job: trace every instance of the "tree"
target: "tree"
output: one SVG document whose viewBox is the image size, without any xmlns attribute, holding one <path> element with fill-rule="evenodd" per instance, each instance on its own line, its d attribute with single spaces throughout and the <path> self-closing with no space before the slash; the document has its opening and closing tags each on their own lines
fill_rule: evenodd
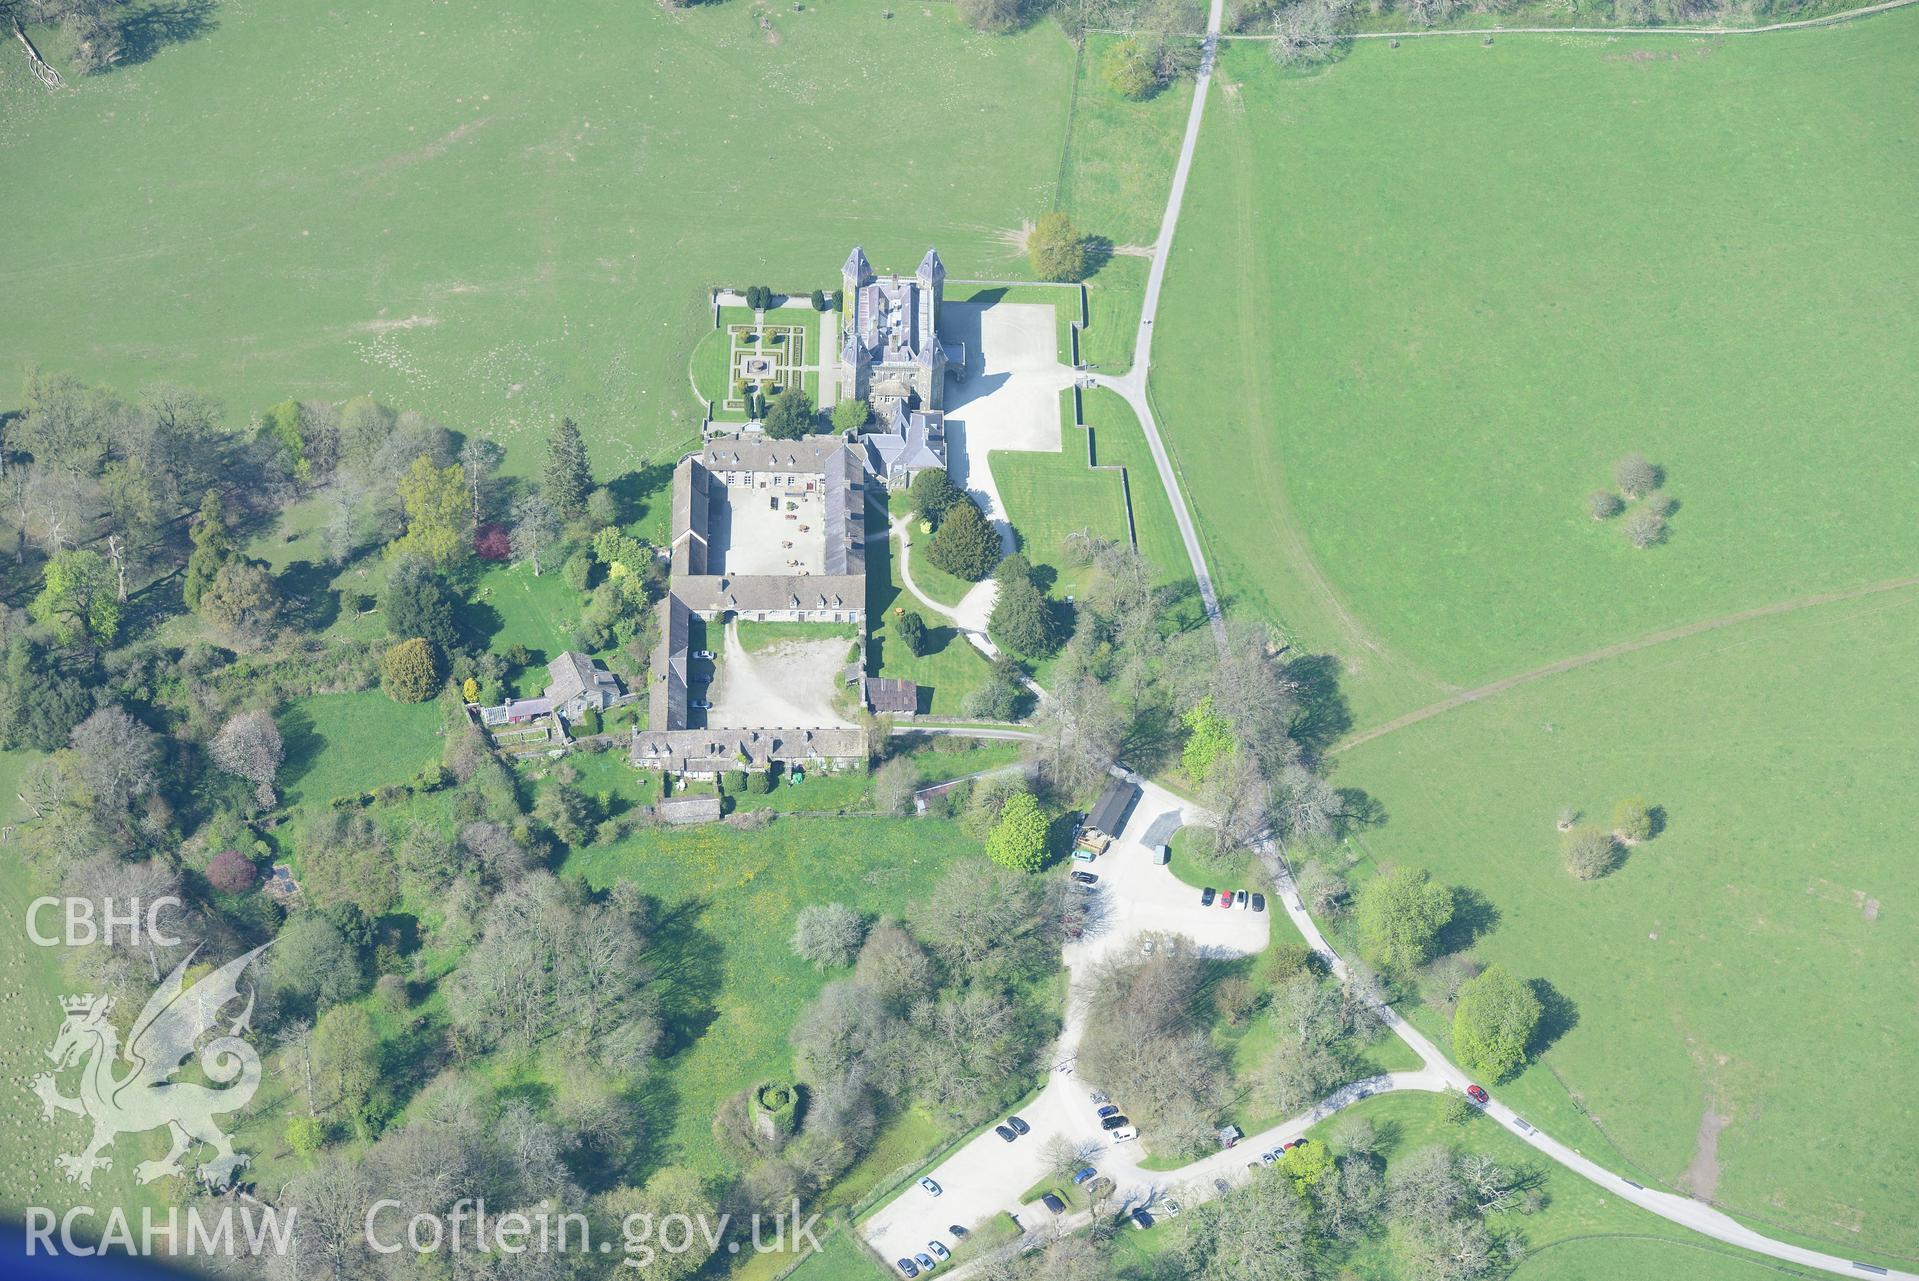
<svg viewBox="0 0 1919 1281">
<path fill-rule="evenodd" d="M 219 852 L 209 863 L 206 874 L 208 882 L 217 892 L 232 895 L 243 893 L 252 887 L 256 878 L 257 871 L 252 861 L 239 851 L 230 849 Z"/>
<path fill-rule="evenodd" d="M 1001 541 L 970 496 L 961 493 L 942 517 L 928 546 L 928 558 L 938 567 L 959 578 L 976 582 L 989 575 L 1002 557 Z"/>
<path fill-rule="evenodd" d="M 182 585 L 182 597 L 188 608 L 197 608 L 199 596 L 221 567 L 236 554 L 231 533 L 226 520 L 224 501 L 218 491 L 209 489 L 204 496 L 196 519 L 190 530 L 190 537 L 193 547 L 188 559 Z"/>
<path fill-rule="evenodd" d="M 511 536 L 506 526 L 498 522 L 484 522 L 475 530 L 474 552 L 483 559 L 494 563 L 505 563 L 513 558 Z"/>
<path fill-rule="evenodd" d="M 563 417 L 550 436 L 548 458 L 543 475 L 542 494 L 560 516 L 570 520 L 583 515 L 592 484 L 590 464 L 584 440 L 576 423 L 569 417 Z"/>
<path fill-rule="evenodd" d="M 916 611 L 909 610 L 897 615 L 892 625 L 894 636 L 909 653 L 915 656 L 925 655 L 927 642 L 927 630 L 923 617 Z"/>
<path fill-rule="evenodd" d="M 866 426 L 871 418 L 871 410 L 867 401 L 859 398 L 850 398 L 836 403 L 832 411 L 832 425 L 836 432 L 844 433 L 856 431 Z"/>
<path fill-rule="evenodd" d="M 1623 505 L 1617 494 L 1607 490 L 1599 490 L 1590 494 L 1587 501 L 1590 515 L 1596 521 L 1608 520 L 1619 513 Z"/>
<path fill-rule="evenodd" d="M 1291 1179 L 1296 1192 L 1303 1196 L 1337 1172 L 1330 1149 L 1318 1140 L 1308 1139 L 1288 1149 L 1278 1164 L 1280 1171 Z"/>
<path fill-rule="evenodd" d="M 1002 34 L 1018 29 L 1025 20 L 1025 0 L 960 0 L 959 9 L 963 20 L 975 29 L 990 34 Z"/>
<path fill-rule="evenodd" d="M 286 1123 L 284 1136 L 290 1149 L 304 1161 L 310 1162 L 325 1142 L 325 1127 L 316 1117 L 297 1114 Z"/>
<path fill-rule="evenodd" d="M 79 779 L 91 801 L 95 814 L 103 818 L 123 816 L 134 801 L 149 794 L 158 786 L 159 743 L 153 732 L 116 704 L 101 707 L 73 728 L 70 740 L 75 755 Z"/>
<path fill-rule="evenodd" d="M 382 687 L 395 701 L 403 703 L 420 703 L 432 698 L 437 691 L 439 678 L 436 656 L 431 644 L 423 638 L 413 638 L 398 643 L 387 650 L 382 660 Z"/>
<path fill-rule="evenodd" d="M 1656 545 L 1664 539 L 1666 531 L 1666 519 L 1649 507 L 1642 506 L 1632 511 L 1627 517 L 1623 527 L 1625 535 L 1633 547 L 1643 550 Z"/>
<path fill-rule="evenodd" d="M 541 573 L 540 557 L 558 540 L 561 533 L 559 515 L 542 494 L 534 493 L 523 497 L 514 504 L 511 544 L 514 557 L 518 560 L 530 562 L 536 577 Z"/>
<path fill-rule="evenodd" d="M 914 807 L 914 795 L 919 778 L 912 762 L 901 756 L 885 761 L 875 772 L 873 786 L 874 808 L 883 815 L 901 816 L 912 814 Z"/>
<path fill-rule="evenodd" d="M 1041 869 L 1045 863 L 1048 821 L 1036 798 L 1028 791 L 1020 790 L 1009 796 L 986 839 L 986 853 L 994 863 L 1013 870 L 1035 872 Z"/>
<path fill-rule="evenodd" d="M 1344 38 L 1344 27 L 1351 0 L 1297 0 L 1275 14 L 1272 55 L 1282 66 L 1312 66 L 1330 61 L 1337 53 Z"/>
<path fill-rule="evenodd" d="M 335 1005 L 323 1014 L 313 1030 L 313 1051 L 315 1086 L 325 1107 L 339 1107 L 359 1125 L 379 1081 L 379 1041 L 369 1013 L 358 1005 Z"/>
<path fill-rule="evenodd" d="M 209 754 L 220 769 L 254 783 L 257 802 L 263 807 L 271 807 L 276 800 L 273 784 L 284 754 L 282 737 L 271 715 L 258 709 L 241 713 L 229 719 L 209 746 Z"/>
<path fill-rule="evenodd" d="M 298 911 L 289 918 L 266 957 L 267 978 L 276 994 L 319 1009 L 352 1000 L 365 992 L 369 980 L 364 955 L 325 915 L 314 911 Z"/>
<path fill-rule="evenodd" d="M 1022 656 L 1035 659 L 1049 657 L 1058 650 L 1061 642 L 1053 604 L 1036 586 L 1024 558 L 1016 554 L 1002 561 L 996 572 L 998 588 L 989 620 L 989 633 L 996 642 Z"/>
<path fill-rule="evenodd" d="M 1658 484 L 1658 474 L 1656 468 L 1644 454 L 1635 451 L 1621 458 L 1614 466 L 1614 480 L 1621 493 L 1629 500 L 1637 499 L 1651 492 Z"/>
<path fill-rule="evenodd" d="M 1087 266 L 1086 244 L 1067 213 L 1055 210 L 1041 216 L 1028 238 L 1029 261 L 1037 278 L 1044 281 L 1076 282 L 1085 278 Z"/>
<path fill-rule="evenodd" d="M 236 557 L 223 564 L 199 597 L 197 611 L 206 622 L 237 648 L 249 649 L 264 643 L 279 626 L 283 602 L 271 571 L 261 562 Z"/>
<path fill-rule="evenodd" d="M 1356 915 L 1364 950 L 1384 971 L 1409 972 L 1431 960 L 1440 931 L 1450 922 L 1455 907 L 1451 889 L 1432 883 L 1426 869 L 1402 866 L 1368 881 L 1359 892 Z"/>
<path fill-rule="evenodd" d="M 466 554 L 469 519 L 468 484 L 461 466 L 437 467 L 430 457 L 416 457 L 398 484 L 398 493 L 405 516 L 406 532 L 389 546 L 389 554 L 418 556 L 437 566 L 448 565 Z"/>
<path fill-rule="evenodd" d="M 469 436 L 464 440 L 459 453 L 459 461 L 468 490 L 470 523 L 477 526 L 482 515 L 485 485 L 504 459 L 504 450 L 492 440 L 479 436 Z"/>
<path fill-rule="evenodd" d="M 1542 1015 L 1542 1005 L 1529 987 L 1497 963 L 1462 986 L 1453 1022 L 1453 1045 L 1460 1062 L 1469 1069 L 1496 1082 L 1512 1074 L 1525 1062 L 1527 1050 Z"/>
<path fill-rule="evenodd" d="M 1158 92 L 1162 85 L 1156 60 L 1138 39 L 1130 38 L 1115 44 L 1102 62 L 1102 72 L 1109 86 L 1122 96 L 1136 101 L 1145 100 Z"/>
<path fill-rule="evenodd" d="M 1629 843 L 1637 843 L 1649 840 L 1655 835 L 1656 820 L 1652 809 L 1642 797 L 1630 797 L 1620 801 L 1615 808 L 1613 819 L 1613 830 L 1620 839 Z"/>
<path fill-rule="evenodd" d="M 88 683 L 70 672 L 23 630 L 5 642 L 5 661 L 0 666 L 0 746 L 32 748 L 41 751 L 51 751 L 65 745 L 74 726 L 94 708 L 94 694 Z"/>
<path fill-rule="evenodd" d="M 1189 734 L 1182 752 L 1182 764 L 1186 772 L 1195 782 L 1204 783 L 1217 762 L 1234 751 L 1236 744 L 1231 722 L 1214 708 L 1213 695 L 1209 693 L 1180 717 Z"/>
<path fill-rule="evenodd" d="M 380 608 L 389 635 L 403 639 L 416 637 L 425 638 L 439 653 L 452 654 L 460 648 L 456 614 L 458 602 L 444 578 L 426 560 L 409 556 L 399 560 L 393 565 L 381 594 Z"/>
<path fill-rule="evenodd" d="M 810 294 L 810 302 L 815 312 L 823 312 L 827 310 L 828 302 L 825 291 L 816 287 Z"/>
<path fill-rule="evenodd" d="M 842 968 L 851 964 L 858 953 L 865 934 L 865 923 L 858 912 L 844 903 L 807 905 L 799 912 L 790 944 L 793 951 L 803 959 L 812 962 L 817 969 Z"/>
<path fill-rule="evenodd" d="M 34 620 L 51 628 L 59 641 L 64 644 L 83 638 L 100 645 L 111 644 L 118 632 L 121 613 L 114 572 L 106 560 L 88 549 L 57 552 L 43 568 L 43 589 L 28 608 Z"/>
<path fill-rule="evenodd" d="M 914 477 L 909 488 L 909 500 L 912 510 L 921 520 L 937 524 L 951 507 L 965 495 L 954 483 L 944 469 L 928 468 Z"/>
<path fill-rule="evenodd" d="M 1579 824 L 1562 834 L 1562 856 L 1566 869 L 1579 880 L 1593 880 L 1611 871 L 1618 857 L 1617 843 L 1612 833 L 1594 824 Z"/>
<path fill-rule="evenodd" d="M 764 430 L 771 438 L 788 440 L 797 439 L 812 433 L 815 422 L 815 412 L 811 397 L 797 384 L 780 391 L 763 417 Z"/>
</svg>

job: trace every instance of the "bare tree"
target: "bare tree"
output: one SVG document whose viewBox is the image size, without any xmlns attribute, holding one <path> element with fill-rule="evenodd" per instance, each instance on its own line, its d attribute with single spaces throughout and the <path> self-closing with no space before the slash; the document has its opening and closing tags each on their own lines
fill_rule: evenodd
<svg viewBox="0 0 1919 1281">
<path fill-rule="evenodd" d="M 253 710 L 231 717 L 209 745 L 209 754 L 220 769 L 254 783 L 257 802 L 264 808 L 274 805 L 276 796 L 273 784 L 284 755 L 283 740 L 271 715 L 263 710 Z"/>
<path fill-rule="evenodd" d="M 842 967 L 853 963 L 865 934 L 865 925 L 859 913 L 842 902 L 806 906 L 799 912 L 790 945 L 795 953 L 822 970 Z"/>
<path fill-rule="evenodd" d="M 1050 784 L 1069 795 L 1087 791 L 1104 777 L 1116 758 L 1124 731 L 1123 720 L 1105 688 L 1083 672 L 1058 682 L 1052 696 L 1042 703 L 1035 724 L 1036 736 L 1030 750 L 1033 767 Z"/>
</svg>

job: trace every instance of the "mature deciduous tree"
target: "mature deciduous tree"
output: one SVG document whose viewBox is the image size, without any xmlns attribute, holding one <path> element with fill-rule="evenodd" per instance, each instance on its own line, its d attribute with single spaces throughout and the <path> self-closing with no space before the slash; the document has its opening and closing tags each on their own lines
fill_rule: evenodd
<svg viewBox="0 0 1919 1281">
<path fill-rule="evenodd" d="M 795 953 L 822 970 L 850 965 L 858 953 L 865 934 L 865 923 L 858 912 L 845 904 L 835 902 L 804 906 L 798 914 L 790 945 Z"/>
<path fill-rule="evenodd" d="M 1494 1082 L 1513 1074 L 1525 1062 L 1527 1049 L 1542 1014 L 1540 1002 L 1528 986 L 1496 963 L 1461 987 L 1453 1023 L 1453 1045 L 1461 1063 Z"/>
<path fill-rule="evenodd" d="M 1356 914 L 1364 951 L 1385 971 L 1410 972 L 1430 960 L 1440 931 L 1451 921 L 1455 904 L 1450 888 L 1432 883 L 1428 872 L 1418 867 L 1399 867 L 1374 878 L 1360 889 Z"/>
</svg>

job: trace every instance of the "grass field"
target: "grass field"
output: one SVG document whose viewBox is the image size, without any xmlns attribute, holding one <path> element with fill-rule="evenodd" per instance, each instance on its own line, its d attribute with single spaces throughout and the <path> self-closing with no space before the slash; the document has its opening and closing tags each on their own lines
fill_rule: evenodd
<svg viewBox="0 0 1919 1281">
<path fill-rule="evenodd" d="M 1305 644 L 1341 655 L 1360 725 L 1440 692 L 1692 619 L 1909 572 L 1919 555 L 1919 525 L 1888 519 L 1919 499 L 1919 470 L 1905 444 L 1919 407 L 1909 356 L 1919 342 L 1919 241 L 1903 233 L 1919 193 L 1919 170 L 1903 162 L 1919 102 L 1919 14 L 1900 12 L 1833 29 L 1747 39 L 1540 38 L 1366 44 L 1317 77 L 1285 77 L 1261 49 L 1235 44 L 1222 53 L 1223 91 L 1207 118 L 1163 300 L 1153 384 L 1213 565 L 1232 607 L 1285 623 Z M 1667 546 L 1638 553 L 1583 509 L 1618 457 L 1638 448 L 1663 467 L 1676 510 Z"/>
<path fill-rule="evenodd" d="M 290 702 L 277 716 L 286 749 L 280 784 L 286 806 L 324 805 L 334 797 L 363 791 L 387 783 L 403 783 L 440 757 L 440 711 L 435 703 L 399 704 L 377 690 L 356 693 L 319 695 Z"/>
<path fill-rule="evenodd" d="M 778 9 L 712 5 L 675 12 L 594 0 L 561 8 L 511 0 L 481 23 L 455 8 L 400 14 L 365 0 L 323 12 L 224 0 L 209 30 L 54 96 L 30 81 L 23 57 L 0 60 L 1 163 L 21 180 L 0 191 L 0 216 L 14 232 L 0 287 L 38 302 L 0 317 L 0 374 L 36 362 L 130 390 L 163 377 L 222 395 L 234 420 L 287 395 L 336 399 L 361 392 L 503 440 L 512 470 L 527 471 L 552 420 L 563 412 L 580 419 L 602 475 L 625 469 L 689 436 L 698 414 L 687 388 L 689 355 L 711 327 L 705 292 L 712 283 L 793 285 L 829 279 L 855 241 L 882 267 L 909 270 L 933 242 L 955 275 L 1000 275 L 1024 265 L 998 234 L 1052 207 L 1072 82 L 1073 49 L 1050 23 L 1009 38 L 970 34 L 947 5 L 884 16 L 879 2 Z M 894 116 L 903 75 L 948 125 L 918 130 L 908 157 L 871 121 Z"/>
<path fill-rule="evenodd" d="M 1362 789 L 1382 803 L 1389 821 L 1357 838 L 1365 868 L 1390 861 L 1414 862 L 1474 894 L 1476 926 L 1457 937 L 1483 959 L 1549 984 L 1565 1002 L 1543 1061 L 1500 1090 L 1508 1102 L 1598 1159 L 1655 1183 L 1707 1193 L 1729 1210 L 1846 1249 L 1868 1247 L 1919 1255 L 1909 1192 L 1919 1178 L 1919 1117 L 1888 1085 L 1919 1075 L 1919 1010 L 1911 1000 L 1919 937 L 1897 923 L 1919 892 L 1902 805 L 1919 784 L 1909 727 L 1919 723 L 1919 697 L 1907 676 L 1919 658 L 1919 590 L 1907 589 L 1771 618 L 1615 659 L 1444 714 L 1345 752 L 1333 781 Z M 1617 799 L 1638 793 L 1664 809 L 1667 828 L 1599 882 L 1577 883 L 1560 868 L 1554 819 L 1563 805 L 1605 821 Z M 1408 1009 L 1431 1033 L 1445 1033 L 1432 1016 Z"/>
<path fill-rule="evenodd" d="M 792 1079 L 792 1061 L 785 1035 L 799 1009 L 814 997 L 827 978 L 793 956 L 787 944 L 798 909 L 813 902 L 842 901 L 873 914 L 894 912 L 924 895 L 955 857 L 976 846 L 950 824 L 939 820 L 786 819 L 755 833 L 716 827 L 648 832 L 612 847 L 573 850 L 564 867 L 598 886 L 629 878 L 662 903 L 655 934 L 656 963 L 667 988 L 669 1058 L 650 1083 L 644 1125 L 654 1158 L 718 1175 L 728 1164 L 710 1136 L 713 1116 L 725 1097 L 762 1079 Z"/>
<path fill-rule="evenodd" d="M 986 683 L 991 673 L 987 662 L 945 619 L 925 607 L 899 584 L 893 569 L 895 549 L 890 539 L 873 535 L 886 529 L 881 517 L 869 508 L 866 555 L 869 674 L 913 680 L 921 686 L 921 709 L 927 714 L 942 717 L 963 716 L 968 696 Z M 926 623 L 927 652 L 916 657 L 892 636 L 892 627 L 896 609 L 917 609 Z M 914 582 L 919 583 L 924 555 L 913 560 Z"/>
</svg>

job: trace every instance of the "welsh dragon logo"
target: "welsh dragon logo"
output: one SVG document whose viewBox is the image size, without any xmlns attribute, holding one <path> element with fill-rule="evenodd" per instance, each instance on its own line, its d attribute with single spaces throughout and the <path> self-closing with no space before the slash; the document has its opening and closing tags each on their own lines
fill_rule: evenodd
<svg viewBox="0 0 1919 1281">
<path fill-rule="evenodd" d="M 78 1098 L 60 1094 L 53 1072 L 40 1074 L 32 1083 L 49 1119 L 59 1110 L 92 1119 L 92 1137 L 82 1153 L 58 1155 L 57 1164 L 69 1180 L 90 1188 L 95 1170 L 111 1169 L 111 1157 L 102 1155 L 118 1135 L 166 1127 L 171 1133 L 171 1149 L 163 1159 L 140 1162 L 135 1175 L 142 1184 L 185 1171 L 180 1159 L 198 1142 L 213 1148 L 216 1155 L 197 1166 L 196 1174 L 208 1187 L 224 1187 L 248 1161 L 213 1118 L 242 1108 L 255 1093 L 262 1073 L 259 1055 L 240 1035 L 248 1030 L 255 996 L 249 987 L 245 1006 L 230 1025 L 198 1051 L 201 1070 L 217 1087 L 169 1080 L 194 1054 L 201 1037 L 217 1032 L 222 1009 L 239 998 L 238 980 L 265 946 L 245 954 L 183 990 L 184 974 L 199 948 L 182 960 L 146 1004 L 130 1032 L 124 1050 L 109 1017 L 114 1003 L 110 995 L 62 998 L 65 1020 L 49 1055 L 59 1072 L 82 1064 Z M 122 1063 L 131 1070 L 115 1075 Z"/>
</svg>

